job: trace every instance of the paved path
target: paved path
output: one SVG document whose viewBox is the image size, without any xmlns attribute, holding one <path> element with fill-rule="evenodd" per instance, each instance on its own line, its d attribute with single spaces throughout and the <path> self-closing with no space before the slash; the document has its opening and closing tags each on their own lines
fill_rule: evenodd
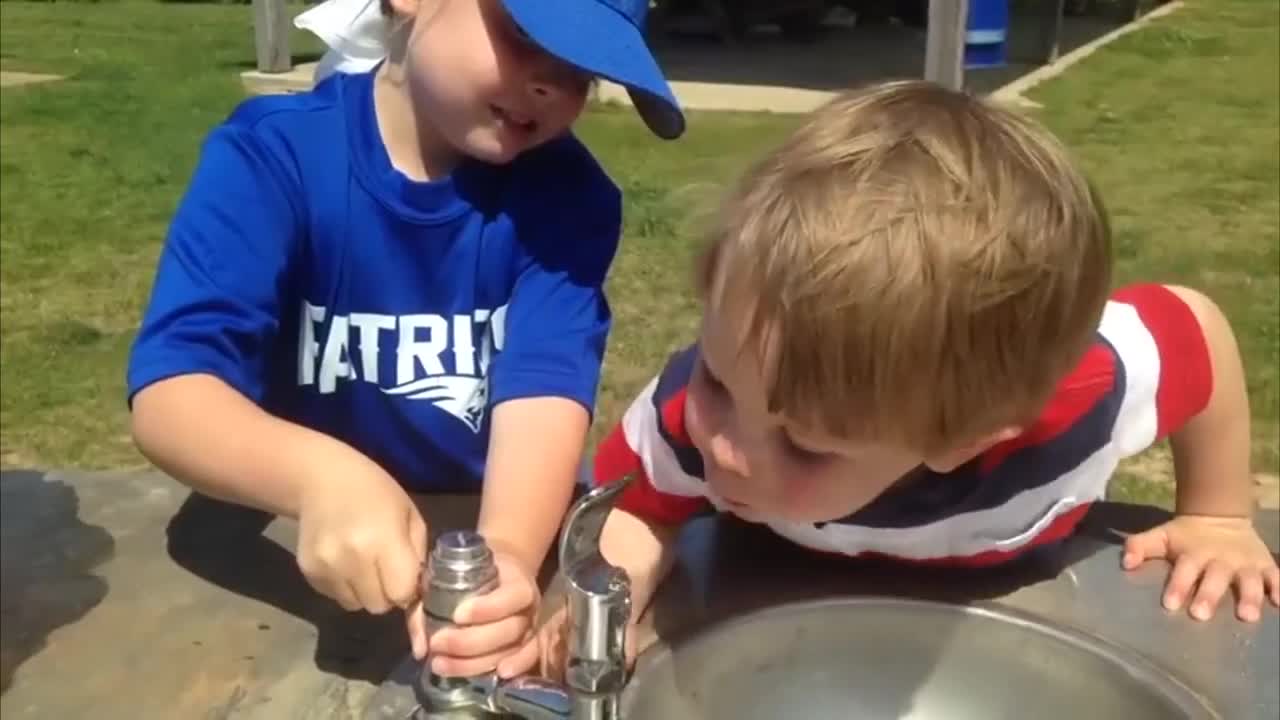
<svg viewBox="0 0 1280 720">
<path fill-rule="evenodd" d="M 0 71 L 0 87 L 8 87 L 55 81 L 63 78 L 59 75 L 32 73 L 16 71 L 6 71 Z"/>
<path fill-rule="evenodd" d="M 922 76 L 926 37 L 923 29 L 891 24 L 835 24 L 812 41 L 793 42 L 776 35 L 761 34 L 736 47 L 713 42 L 657 36 L 654 49 L 678 99 L 686 109 L 807 113 L 828 101 L 840 90 L 890 78 Z M 977 92 L 994 92 L 1029 74 L 1044 73 L 1035 58 L 1039 19 L 1019 14 L 1010 33 L 1010 63 L 1003 68 L 969 71 L 967 84 Z M 286 73 L 243 72 L 242 81 L 249 93 L 301 92 L 312 88 L 316 62 L 297 65 Z M 1064 23 L 1061 42 L 1064 53 L 1087 44 L 1114 29 L 1116 21 L 1092 17 L 1070 17 Z M 624 89 L 604 81 L 598 85 L 598 99 L 629 103 Z M 1006 94 L 1011 101 L 1018 101 L 1029 84 L 1025 81 Z M 1066 62 L 1053 65 L 1060 70 Z"/>
</svg>

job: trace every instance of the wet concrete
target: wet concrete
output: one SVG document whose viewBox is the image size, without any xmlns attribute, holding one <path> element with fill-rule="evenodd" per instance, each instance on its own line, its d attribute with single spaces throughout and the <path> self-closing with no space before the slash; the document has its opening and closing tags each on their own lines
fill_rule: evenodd
<svg viewBox="0 0 1280 720">
<path fill-rule="evenodd" d="M 17 472 L 0 476 L 0 615 L 3 619 L 3 641 L 0 645 L 0 692 L 7 691 L 20 664 L 48 647 L 51 633 L 82 618 L 102 601 L 108 590 L 107 582 L 93 571 L 112 556 L 115 544 L 111 534 L 101 527 L 81 521 L 78 493 L 71 485 L 56 481 L 46 482 L 39 473 Z"/>
</svg>

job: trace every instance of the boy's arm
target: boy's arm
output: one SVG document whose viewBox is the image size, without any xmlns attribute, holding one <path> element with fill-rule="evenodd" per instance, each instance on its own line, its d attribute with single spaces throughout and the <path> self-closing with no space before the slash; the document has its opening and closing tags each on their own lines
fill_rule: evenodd
<svg viewBox="0 0 1280 720">
<path fill-rule="evenodd" d="M 617 508 L 607 518 L 601 537 L 601 552 L 605 559 L 628 572 L 631 584 L 631 624 L 635 624 L 648 608 L 659 588 L 673 567 L 675 558 L 675 542 L 681 526 L 644 518 Z"/>
<path fill-rule="evenodd" d="M 466 627 L 442 631 L 429 641 L 436 672 L 448 675 L 470 675 L 495 669 L 504 676 L 523 671 L 537 660 L 537 642 L 527 634 L 539 602 L 538 571 L 563 519 L 581 462 L 612 318 L 603 287 L 621 232 L 621 195 L 577 141 L 563 141 L 535 152 L 515 181 L 526 184 L 509 214 L 518 251 L 511 261 L 516 276 L 508 304 L 489 319 L 496 354 L 489 370 L 490 433 L 478 530 L 492 544 L 499 575 L 497 589 L 459 605 L 454 621 Z"/>
<path fill-rule="evenodd" d="M 1174 564 L 1162 603 L 1175 611 L 1191 600 L 1190 613 L 1201 620 L 1211 617 L 1221 598 L 1234 586 L 1237 591 L 1237 616 L 1248 621 L 1258 620 L 1266 593 L 1273 604 L 1280 605 L 1280 568 L 1253 527 L 1249 466 L 1249 412 L 1243 369 L 1236 341 L 1225 318 L 1213 302 L 1197 291 L 1170 286 L 1153 292 L 1151 288 L 1137 288 L 1129 297 L 1152 332 L 1159 355 L 1160 375 L 1156 399 L 1157 435 L 1168 434 L 1174 454 L 1177 485 L 1177 516 L 1171 521 L 1128 539 L 1122 562 L 1130 570 L 1149 558 L 1165 558 Z"/>
<path fill-rule="evenodd" d="M 641 632 L 641 618 L 673 564 L 675 540 L 679 526 L 652 522 L 624 510 L 616 509 L 607 518 L 601 535 L 601 550 L 607 561 L 624 569 L 629 574 L 631 595 L 631 615 L 625 633 L 625 653 L 627 665 L 632 665 L 637 657 L 654 638 L 654 632 Z M 567 605 L 562 604 L 539 629 L 538 646 L 541 674 L 553 680 L 562 680 L 568 664 L 569 625 Z"/>
<path fill-rule="evenodd" d="M 142 453 L 159 467 L 201 493 L 299 519 L 298 564 L 311 584 L 349 610 L 363 608 L 377 614 L 413 601 L 427 528 L 406 494 L 383 469 L 344 442 L 270 415 L 258 405 L 265 394 L 267 351 L 275 341 L 283 316 L 302 309 L 282 306 L 281 288 L 287 286 L 294 248 L 305 224 L 298 208 L 304 204 L 296 171 L 281 152 L 253 131 L 233 122 L 216 128 L 204 144 L 193 177 L 172 222 L 159 261 L 150 300 L 130 356 L 127 379 L 133 435 Z M 361 500 L 353 512 L 352 496 Z"/>
<path fill-rule="evenodd" d="M 141 453 L 160 469 L 202 493 L 215 498 L 297 519 L 304 485 L 318 474 L 313 469 L 333 466 L 335 458 L 343 453 L 342 443 L 328 436 L 272 416 L 221 380 L 209 374 L 189 374 L 161 380 L 141 390 L 133 399 L 132 433 Z"/>
<path fill-rule="evenodd" d="M 287 516 L 298 515 L 298 487 L 309 458 L 322 454 L 327 444 L 319 434 L 272 417 L 256 405 L 264 393 L 264 353 L 279 328 L 280 304 L 276 289 L 287 269 L 300 222 L 290 198 L 295 182 L 253 133 L 230 123 L 214 129 L 203 144 L 198 163 L 171 224 L 158 264 L 149 302 L 130 355 L 127 379 L 133 434 L 141 452 L 162 469 L 205 494 Z"/>
<path fill-rule="evenodd" d="M 1177 487 L 1177 511 L 1181 514 L 1250 519 L 1253 512 L 1250 466 L 1250 418 L 1244 370 L 1234 334 L 1220 309 L 1203 294 L 1186 288 L 1170 287 L 1171 291 L 1187 304 L 1200 327 L 1209 356 L 1211 389 L 1207 406 L 1170 435 L 1170 443 L 1174 456 Z"/>
<path fill-rule="evenodd" d="M 564 517 L 582 461 L 612 319 L 603 287 L 621 235 L 621 195 L 579 143 L 566 141 L 541 149 L 523 182 L 530 184 L 512 212 L 513 232 L 518 242 L 517 272 L 509 304 L 490 319 L 497 353 L 490 370 L 488 399 L 492 406 L 480 523 L 485 536 L 519 558 L 529 573 L 536 575 Z"/>
<path fill-rule="evenodd" d="M 670 433 L 663 433 L 661 406 L 672 415 L 683 416 L 683 401 L 678 394 L 664 404 L 660 396 L 655 403 L 655 393 L 668 373 L 676 373 L 675 384 L 683 386 L 678 362 L 669 366 L 631 404 L 623 418 L 601 442 L 594 460 L 593 485 L 605 485 L 628 475 L 634 476 L 631 483 L 618 498 L 615 509 L 608 518 L 601 539 L 601 550 L 606 559 L 628 571 L 632 584 L 632 623 L 642 615 L 674 564 L 674 542 L 682 524 L 708 506 L 705 496 L 676 493 L 677 486 L 688 492 L 681 481 L 692 478 L 661 477 L 651 478 L 650 473 L 684 474 L 677 462 L 661 462 L 655 456 L 671 451 L 666 444 Z"/>
<path fill-rule="evenodd" d="M 585 408 L 575 401 L 556 397 L 533 397 L 507 401 L 494 408 L 490 441 L 478 528 L 487 541 L 516 557 L 531 575 L 535 576 L 557 534 L 567 509 L 582 460 L 589 417 Z"/>
</svg>

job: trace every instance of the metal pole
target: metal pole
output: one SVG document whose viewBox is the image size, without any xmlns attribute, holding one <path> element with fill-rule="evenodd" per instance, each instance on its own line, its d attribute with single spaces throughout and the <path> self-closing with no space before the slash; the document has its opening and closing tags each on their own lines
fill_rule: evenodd
<svg viewBox="0 0 1280 720">
<path fill-rule="evenodd" d="M 926 52 L 924 74 L 926 80 L 939 83 L 953 89 L 963 89 L 965 76 L 964 61 L 965 37 L 968 13 L 968 0 L 929 0 Z"/>
<path fill-rule="evenodd" d="M 285 0 L 253 0 L 255 43 L 257 70 L 267 73 L 281 73 L 289 71 L 293 65 L 289 47 L 289 33 L 291 28 Z"/>
<path fill-rule="evenodd" d="M 1046 65 L 1057 61 L 1060 51 L 1060 40 L 1066 0 L 1050 0 L 1045 2 L 1042 10 L 1039 60 Z"/>
</svg>

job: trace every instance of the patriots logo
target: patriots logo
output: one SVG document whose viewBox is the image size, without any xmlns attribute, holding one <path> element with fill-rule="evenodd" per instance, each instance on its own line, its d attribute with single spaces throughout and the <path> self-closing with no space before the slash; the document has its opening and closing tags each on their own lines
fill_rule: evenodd
<svg viewBox="0 0 1280 720">
<path fill-rule="evenodd" d="M 400 396 L 413 400 L 426 400 L 466 424 L 473 433 L 479 433 L 487 404 L 488 384 L 486 377 L 451 376 L 433 376 L 416 380 L 396 387 L 383 389 L 386 394 Z"/>
<path fill-rule="evenodd" d="M 506 304 L 493 310 L 478 308 L 469 313 L 389 315 L 376 313 L 330 313 L 326 308 L 302 302 L 298 354 L 298 385 L 314 387 L 319 394 L 335 393 L 342 383 L 362 381 L 378 387 L 387 396 L 424 401 L 464 423 L 475 434 L 481 433 L 489 399 L 488 370 L 493 358 L 502 351 L 505 332 Z M 389 349 L 395 360 L 383 366 L 380 354 Z M 383 379 L 393 369 L 396 384 L 388 388 Z"/>
</svg>

